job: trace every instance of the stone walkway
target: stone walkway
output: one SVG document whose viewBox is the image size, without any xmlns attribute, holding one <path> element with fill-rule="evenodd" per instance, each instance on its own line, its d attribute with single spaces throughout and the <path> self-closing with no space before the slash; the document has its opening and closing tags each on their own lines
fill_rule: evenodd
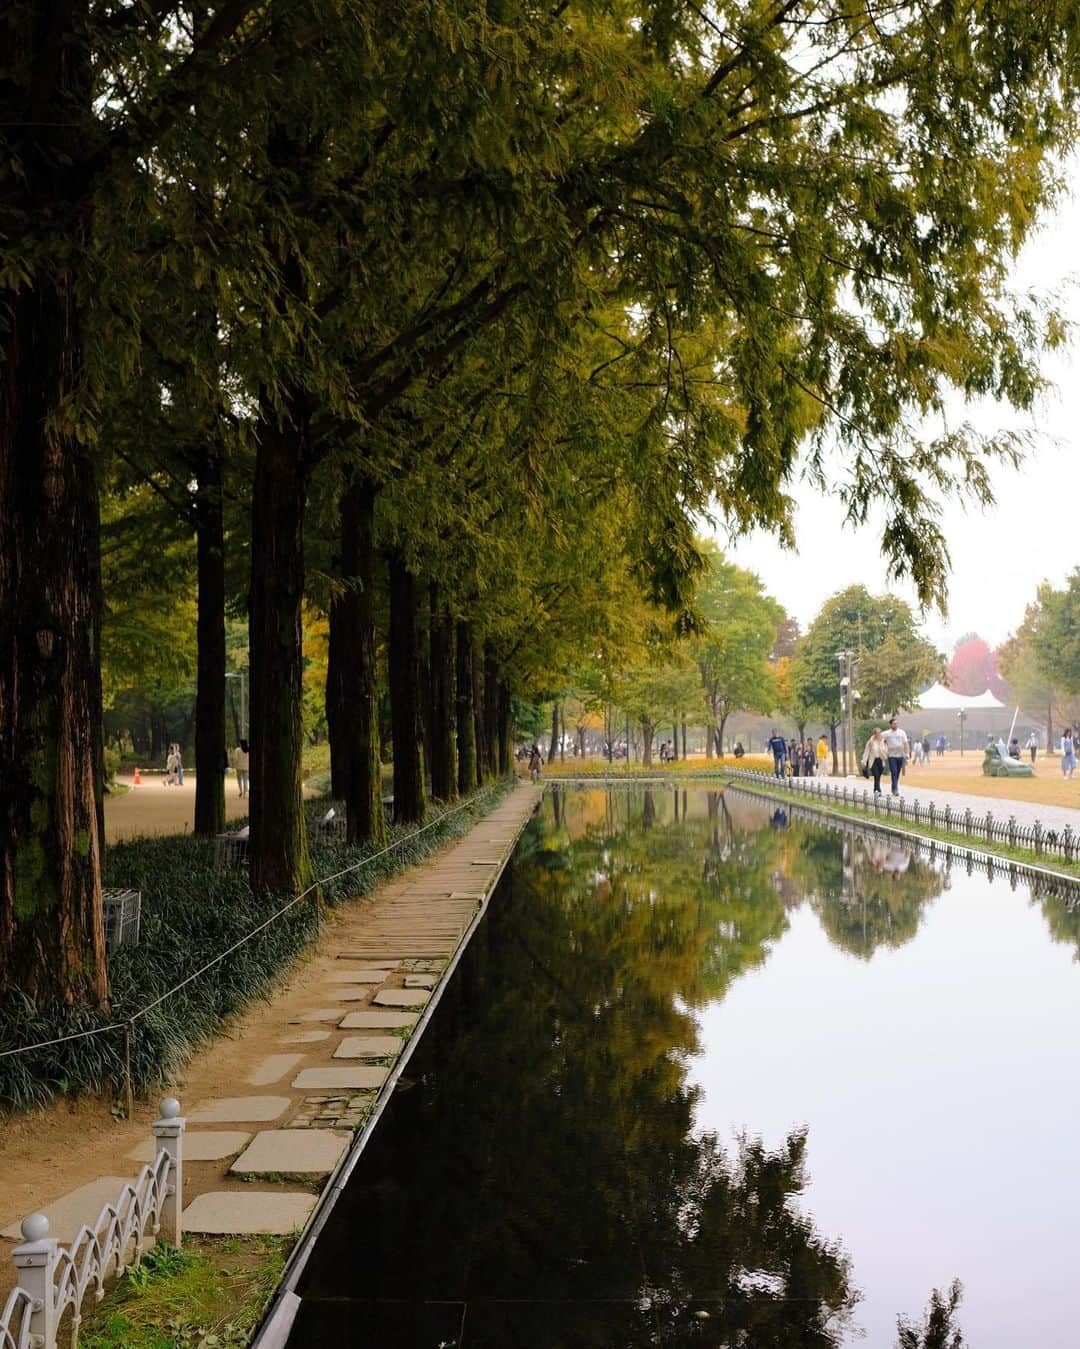
<svg viewBox="0 0 1080 1349">
<path fill-rule="evenodd" d="M 901 779 L 901 795 L 906 805 L 928 806 L 931 802 L 940 810 L 949 805 L 954 813 L 962 814 L 967 807 L 979 818 L 984 819 L 988 811 L 998 820 L 1005 822 L 1013 815 L 1019 825 L 1029 826 L 1038 821 L 1046 828 L 1060 831 L 1067 824 L 1080 834 L 1080 809 L 1006 798 L 997 798 L 918 786 L 918 769 L 910 768 Z M 806 778 L 815 791 L 822 791 L 826 783 L 843 786 L 846 781 L 848 786 L 860 790 L 871 786 L 864 778 Z M 883 793 L 888 791 L 889 781 L 887 773 L 883 779 Z"/>
<path fill-rule="evenodd" d="M 330 943 L 321 940 L 318 956 L 272 998 L 271 1015 L 265 1019 L 266 1053 L 232 1094 L 200 1101 L 178 1091 L 187 1121 L 184 1142 L 184 1229 L 187 1233 L 291 1233 L 304 1225 L 318 1199 L 320 1189 L 377 1106 L 378 1096 L 479 908 L 488 897 L 543 791 L 523 783 L 466 835 L 441 852 L 383 884 L 363 901 L 337 910 Z M 70 1240 L 82 1223 L 93 1224 L 104 1202 L 114 1200 L 125 1180 L 133 1179 L 136 1164 L 150 1160 L 150 1140 L 128 1153 L 132 1176 L 103 1178 L 66 1193 L 35 1198 L 40 1210 L 50 1218 L 52 1235 Z M 18 1240 L 18 1223 L 1 1232 L 8 1240 Z"/>
</svg>

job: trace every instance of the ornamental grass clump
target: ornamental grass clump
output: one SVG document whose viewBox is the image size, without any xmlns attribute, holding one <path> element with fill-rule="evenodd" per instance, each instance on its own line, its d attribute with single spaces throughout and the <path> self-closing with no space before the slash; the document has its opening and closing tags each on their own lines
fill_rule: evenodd
<svg viewBox="0 0 1080 1349">
<path fill-rule="evenodd" d="M 424 832 L 413 826 L 388 826 L 391 848 L 356 870 L 356 864 L 381 850 L 320 837 L 318 826 L 329 804 L 325 799 L 305 803 L 314 878 L 330 877 L 309 900 L 294 905 L 220 961 L 211 963 L 286 906 L 293 896 L 251 892 L 245 868 L 215 869 L 213 842 L 181 835 L 119 843 L 109 850 L 104 884 L 142 892 L 140 945 L 120 948 L 109 956 L 110 1006 L 107 1012 L 58 1004 L 38 1004 L 14 988 L 0 996 L 0 1051 L 109 1026 L 117 1028 L 0 1060 L 0 1106 L 15 1110 L 45 1103 L 53 1094 L 120 1089 L 125 1081 L 125 1024 L 130 1023 L 132 1083 L 136 1092 L 149 1091 L 176 1072 L 196 1046 L 213 1035 L 223 1019 L 270 993 L 277 979 L 317 933 L 320 906 L 338 904 L 368 893 L 379 880 L 404 869 L 468 828 L 502 799 L 510 783 L 500 783 L 476 793 L 464 809 L 432 805 Z"/>
</svg>

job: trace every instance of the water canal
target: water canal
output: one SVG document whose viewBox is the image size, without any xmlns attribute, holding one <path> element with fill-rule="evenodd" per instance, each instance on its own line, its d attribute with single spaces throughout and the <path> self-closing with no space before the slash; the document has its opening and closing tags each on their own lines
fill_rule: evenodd
<svg viewBox="0 0 1080 1349">
<path fill-rule="evenodd" d="M 301 1277 L 302 1304 L 290 1343 L 434 1349 L 619 1349 L 623 1346 L 894 1346 L 898 1313 L 919 1322 L 933 1288 L 964 1285 L 958 1321 L 970 1349 L 1075 1346 L 1080 1318 L 1080 1284 L 1075 1278 L 1080 1096 L 1080 915 L 1067 902 L 924 859 L 883 838 L 799 821 L 741 793 L 656 788 L 550 790 Z"/>
</svg>

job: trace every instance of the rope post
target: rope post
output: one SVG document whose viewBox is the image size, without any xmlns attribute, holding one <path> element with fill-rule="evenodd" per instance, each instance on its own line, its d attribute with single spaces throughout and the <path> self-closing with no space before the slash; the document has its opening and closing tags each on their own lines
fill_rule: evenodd
<svg viewBox="0 0 1080 1349">
<path fill-rule="evenodd" d="M 134 1107 L 132 1071 L 132 1030 L 133 1022 L 129 1019 L 124 1026 L 124 1063 L 125 1097 L 126 1114 L 128 1119 L 133 1119 Z"/>
</svg>

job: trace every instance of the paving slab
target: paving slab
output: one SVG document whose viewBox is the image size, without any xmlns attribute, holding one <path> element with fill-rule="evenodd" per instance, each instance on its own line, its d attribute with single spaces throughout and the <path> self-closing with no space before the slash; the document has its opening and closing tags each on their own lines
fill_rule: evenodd
<svg viewBox="0 0 1080 1349">
<path fill-rule="evenodd" d="M 185 1133 L 183 1141 L 183 1160 L 187 1162 L 221 1160 L 236 1155 L 245 1147 L 252 1137 L 251 1132 L 237 1131 L 194 1130 Z M 148 1139 L 126 1155 L 139 1163 L 151 1162 L 156 1154 L 155 1140 Z"/>
<path fill-rule="evenodd" d="M 246 1122 L 267 1122 L 277 1119 L 290 1105 L 290 1098 L 283 1096 L 253 1096 L 222 1098 L 211 1102 L 200 1110 L 189 1113 L 187 1117 L 188 1124 Z"/>
<path fill-rule="evenodd" d="M 423 1006 L 429 1000 L 431 995 L 429 991 L 421 989 L 386 989 L 377 994 L 373 1000 L 375 1005 L 390 1007 L 414 1007 Z"/>
<path fill-rule="evenodd" d="M 106 1176 L 71 1191 L 37 1210 L 45 1214 L 50 1224 L 48 1235 L 64 1243 L 70 1243 L 83 1225 L 89 1226 L 95 1223 L 103 1207 L 117 1200 L 124 1186 L 134 1180 L 133 1176 Z M 22 1240 L 20 1221 L 0 1231 L 0 1236 L 18 1241 Z"/>
<path fill-rule="evenodd" d="M 319 1043 L 331 1037 L 332 1032 L 328 1030 L 312 1030 L 308 1031 L 299 1031 L 283 1037 L 277 1042 L 284 1045 L 307 1044 Z"/>
<path fill-rule="evenodd" d="M 351 1134 L 325 1129 L 271 1130 L 258 1132 L 240 1157 L 228 1168 L 232 1174 L 265 1174 L 326 1176 L 332 1171 L 348 1147 Z"/>
<path fill-rule="evenodd" d="M 326 990 L 328 996 L 342 1002 L 350 1002 L 365 1001 L 371 996 L 371 986 L 365 986 L 355 987 L 347 985 L 340 985 Z"/>
<path fill-rule="evenodd" d="M 376 1090 L 383 1085 L 389 1070 L 384 1066 L 352 1065 L 336 1067 L 316 1067 L 302 1070 L 293 1081 L 292 1086 L 297 1089 L 335 1088 L 351 1090 Z"/>
<path fill-rule="evenodd" d="M 385 1011 L 371 1010 L 348 1013 L 339 1023 L 339 1028 L 343 1030 L 362 1029 L 395 1028 L 414 1026 L 419 1018 L 418 1013 L 407 1011 Z"/>
<path fill-rule="evenodd" d="M 333 973 L 327 976 L 328 982 L 333 983 L 377 984 L 383 982 L 395 972 L 391 967 L 386 969 L 360 969 Z"/>
<path fill-rule="evenodd" d="M 291 1019 L 290 1024 L 297 1024 L 314 1021 L 326 1021 L 335 1020 L 340 1014 L 340 1008 L 316 1008 L 301 1012 Z"/>
<path fill-rule="evenodd" d="M 400 1036 L 352 1036 L 344 1039 L 334 1052 L 334 1059 L 397 1057 L 406 1042 Z"/>
<path fill-rule="evenodd" d="M 275 1054 L 268 1056 L 258 1063 L 246 1080 L 247 1084 L 254 1086 L 265 1086 L 279 1081 L 303 1061 L 304 1054 Z"/>
<path fill-rule="evenodd" d="M 428 974 L 415 974 L 404 977 L 404 987 L 407 989 L 424 989 L 431 990 L 435 982 L 435 976 Z"/>
<path fill-rule="evenodd" d="M 315 1194 L 277 1190 L 273 1191 L 221 1192 L 210 1191 L 196 1197 L 183 1213 L 183 1227 L 186 1232 L 217 1235 L 260 1234 L 287 1235 L 302 1227 L 310 1215 L 317 1201 Z"/>
</svg>

